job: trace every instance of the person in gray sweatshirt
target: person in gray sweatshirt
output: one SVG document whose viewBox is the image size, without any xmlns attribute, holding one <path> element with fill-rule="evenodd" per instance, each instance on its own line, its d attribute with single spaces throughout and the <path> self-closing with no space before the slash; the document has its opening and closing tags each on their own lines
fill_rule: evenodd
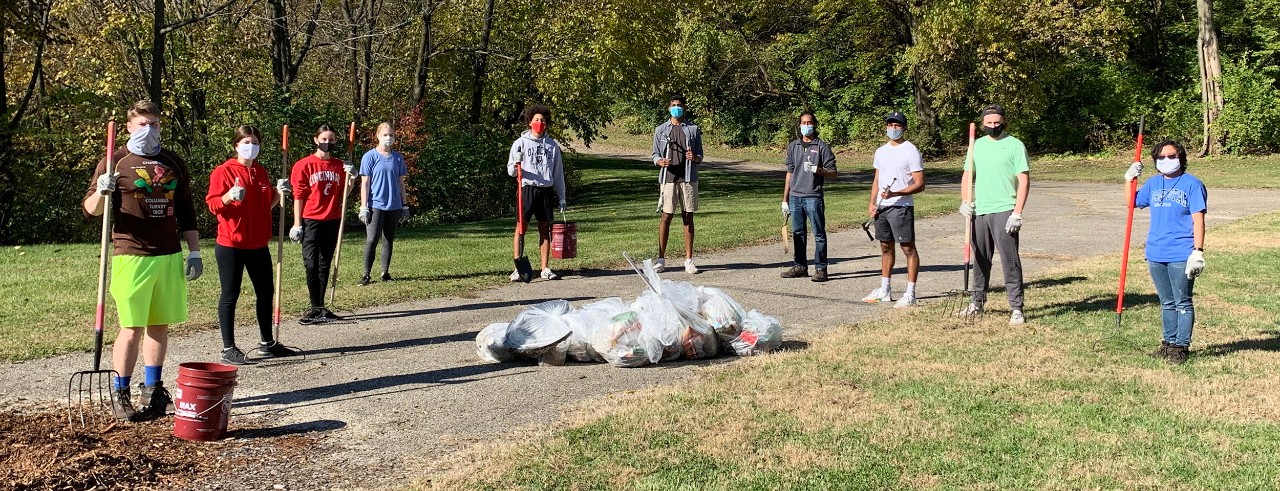
<svg viewBox="0 0 1280 491">
<path fill-rule="evenodd" d="M 654 268 L 660 273 L 665 267 L 665 257 L 671 222 L 678 209 L 684 225 L 685 271 L 689 274 L 696 274 L 698 270 L 693 260 L 694 216 L 698 206 L 698 166 L 703 160 L 702 136 L 699 127 L 686 121 L 685 98 L 679 94 L 671 97 L 668 108 L 669 119 L 656 127 L 653 135 L 652 160 L 659 169 L 660 198 L 658 206 L 661 213 L 658 250 L 658 256 Z"/>
<path fill-rule="evenodd" d="M 507 165 L 508 174 L 514 178 L 517 174 L 517 165 L 521 171 L 521 200 L 518 219 L 527 222 L 531 217 L 536 218 L 538 227 L 541 274 L 542 279 L 552 280 L 559 278 L 549 267 L 551 244 L 551 224 L 554 219 L 554 206 L 558 200 L 559 208 L 563 214 L 566 205 L 563 158 L 559 144 L 546 133 L 551 120 L 551 111 L 546 105 L 531 105 L 523 112 L 523 120 L 530 127 L 512 144 Z M 513 241 L 513 259 L 521 256 L 522 231 L 517 227 Z M 510 277 L 511 281 L 520 281 L 519 272 L 513 272 Z"/>
</svg>

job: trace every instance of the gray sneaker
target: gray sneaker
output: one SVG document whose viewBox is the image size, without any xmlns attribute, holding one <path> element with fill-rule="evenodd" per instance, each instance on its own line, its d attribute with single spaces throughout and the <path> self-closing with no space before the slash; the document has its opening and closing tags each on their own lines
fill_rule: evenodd
<svg viewBox="0 0 1280 491">
<path fill-rule="evenodd" d="M 783 278 L 796 278 L 805 277 L 809 276 L 807 268 L 799 265 L 795 265 L 781 272 L 780 276 Z"/>
<path fill-rule="evenodd" d="M 222 349 L 221 362 L 225 364 L 236 365 L 247 365 L 249 362 L 245 354 L 237 346 Z"/>
<path fill-rule="evenodd" d="M 112 405 L 112 415 L 116 418 L 125 421 L 135 421 L 137 417 L 137 411 L 133 405 L 131 392 L 129 386 L 113 390 Z"/>
</svg>

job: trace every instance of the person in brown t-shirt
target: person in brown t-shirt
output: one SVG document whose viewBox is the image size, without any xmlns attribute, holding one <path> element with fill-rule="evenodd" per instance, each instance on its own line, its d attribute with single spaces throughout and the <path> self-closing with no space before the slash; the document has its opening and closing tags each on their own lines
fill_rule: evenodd
<svg viewBox="0 0 1280 491">
<path fill-rule="evenodd" d="M 115 150 L 113 162 L 99 161 L 82 203 L 86 216 L 98 217 L 105 213 L 103 196 L 110 194 L 114 225 L 112 229 L 113 251 L 110 290 L 117 309 L 121 328 L 113 347 L 113 367 L 119 375 L 114 382 L 116 394 L 113 412 L 116 417 L 134 421 L 160 417 L 172 410 L 170 394 L 163 386 L 161 373 L 167 348 L 167 326 L 187 320 L 187 292 L 183 277 L 190 281 L 199 277 L 203 270 L 187 165 L 179 156 L 159 146 L 159 107 L 148 101 L 139 101 L 130 108 L 126 129 L 131 134 L 125 150 Z M 129 386 L 141 345 L 146 379 L 139 400 L 139 410 L 134 409 Z M 184 262 L 180 240 L 186 240 L 190 254 Z"/>
</svg>

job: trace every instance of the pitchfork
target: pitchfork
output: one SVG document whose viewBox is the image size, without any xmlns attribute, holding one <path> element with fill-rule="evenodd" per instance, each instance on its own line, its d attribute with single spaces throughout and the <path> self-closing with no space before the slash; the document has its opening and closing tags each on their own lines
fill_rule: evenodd
<svg viewBox="0 0 1280 491">
<path fill-rule="evenodd" d="M 114 380 L 119 374 L 114 370 L 101 368 L 101 363 L 105 317 L 105 303 L 107 268 L 109 263 L 112 225 L 112 193 L 107 193 L 102 198 L 102 224 L 100 244 L 100 257 L 96 312 L 95 313 L 95 346 L 92 370 L 76 372 L 69 379 L 67 394 L 67 410 L 69 425 L 75 428 L 77 418 L 81 427 L 91 424 L 99 424 L 103 421 L 101 417 L 103 410 L 109 415 L 115 403 Z M 115 141 L 115 122 L 109 122 L 107 132 L 105 171 L 109 176 L 115 173 L 114 147 Z"/>
<path fill-rule="evenodd" d="M 970 286 L 970 274 L 972 262 L 972 236 L 975 218 L 972 213 L 966 220 L 963 253 L 963 290 L 950 290 L 942 295 L 952 298 L 943 314 L 944 318 L 952 317 L 961 318 L 966 325 L 971 324 L 978 318 L 982 316 L 981 312 L 969 315 L 965 315 L 963 311 L 972 303 L 972 294 Z M 969 128 L 968 151 L 966 157 L 966 169 L 973 169 L 973 158 L 972 149 L 975 137 L 976 125 L 972 122 Z"/>
</svg>

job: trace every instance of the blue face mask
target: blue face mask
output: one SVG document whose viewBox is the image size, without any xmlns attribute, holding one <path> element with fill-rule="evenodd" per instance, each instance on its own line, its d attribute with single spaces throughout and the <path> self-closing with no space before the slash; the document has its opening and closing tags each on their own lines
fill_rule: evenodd
<svg viewBox="0 0 1280 491">
<path fill-rule="evenodd" d="M 160 139 L 160 133 L 158 127 L 150 125 L 144 125 L 134 132 L 130 134 L 126 147 L 130 152 L 140 156 L 150 156 L 158 154 L 161 148 Z"/>
<path fill-rule="evenodd" d="M 674 106 L 669 108 L 669 112 L 672 117 L 679 119 L 684 115 L 684 108 L 680 106 Z"/>
<path fill-rule="evenodd" d="M 886 136 L 891 140 L 897 140 L 903 137 L 904 130 L 901 128 L 886 128 Z"/>
<path fill-rule="evenodd" d="M 800 125 L 800 131 L 803 136 L 812 136 L 814 133 L 814 125 Z"/>
</svg>

